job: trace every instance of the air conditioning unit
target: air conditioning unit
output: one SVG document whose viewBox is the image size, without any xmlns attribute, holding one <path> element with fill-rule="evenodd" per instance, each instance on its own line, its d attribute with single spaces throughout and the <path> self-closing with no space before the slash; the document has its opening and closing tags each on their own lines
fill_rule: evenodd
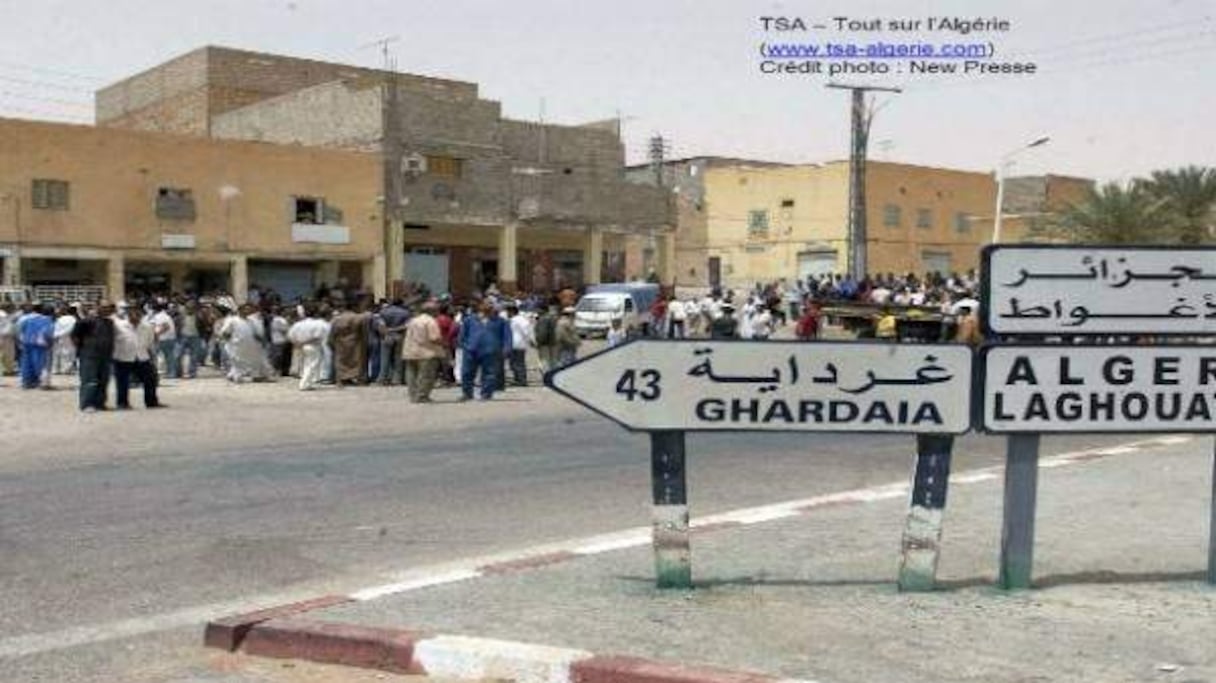
<svg viewBox="0 0 1216 683">
<path fill-rule="evenodd" d="M 413 153 L 403 156 L 401 162 L 401 172 L 404 176 L 411 177 L 416 177 L 427 171 L 427 164 L 426 157 L 417 153 Z"/>
</svg>

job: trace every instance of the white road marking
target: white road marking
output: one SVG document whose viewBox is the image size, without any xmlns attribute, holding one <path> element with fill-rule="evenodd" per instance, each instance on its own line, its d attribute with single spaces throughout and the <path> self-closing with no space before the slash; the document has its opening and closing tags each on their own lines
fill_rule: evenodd
<svg viewBox="0 0 1216 683">
<path fill-rule="evenodd" d="M 51 632 L 26 634 L 0 639 L 0 659 L 21 657 L 189 626 L 195 626 L 220 617 L 251 612 L 302 601 L 317 597 L 317 591 L 313 589 L 307 591 L 291 592 L 253 597 L 246 599 L 191 607 L 164 613 L 92 625 L 78 626 Z"/>
<path fill-rule="evenodd" d="M 359 590 L 349 594 L 352 599 L 358 601 L 365 601 L 388 595 L 407 592 L 420 589 L 467 580 L 481 576 L 481 572 L 474 569 L 459 569 L 450 572 L 421 577 L 417 579 L 375 586 Z"/>
<path fill-rule="evenodd" d="M 0 639 L 0 659 L 21 657 L 200 624 L 215 618 L 254 611 L 315 598 L 327 593 L 310 588 L 186 608 L 150 616 L 75 627 L 44 633 L 26 634 Z M 615 532 L 526 548 L 512 552 L 451 562 L 392 573 L 393 582 L 359 589 L 346 594 L 353 599 L 362 601 L 480 577 L 479 567 L 506 562 L 524 560 L 563 551 L 585 556 L 644 546 L 651 542 L 650 527 L 636 527 Z M 751 524 L 787 518 L 826 505 L 844 503 L 866 503 L 909 495 L 908 483 L 893 483 L 704 516 L 693 520 L 692 528 L 730 521 Z M 1131 453 L 1143 446 L 1179 445 L 1193 440 L 1187 436 L 1167 436 L 1110 447 L 1059 454 L 1040 459 L 1040 468 L 1053 468 L 1084 462 L 1080 457 L 1096 453 L 1107 454 Z M 951 483 L 968 484 L 998 479 L 1001 469 L 998 465 L 952 475 Z"/>
</svg>

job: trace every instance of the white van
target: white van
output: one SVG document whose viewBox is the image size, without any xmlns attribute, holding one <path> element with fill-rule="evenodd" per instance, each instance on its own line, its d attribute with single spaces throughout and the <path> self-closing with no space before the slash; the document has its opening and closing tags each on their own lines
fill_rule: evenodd
<svg viewBox="0 0 1216 683">
<path fill-rule="evenodd" d="M 575 307 L 575 328 L 580 336 L 606 336 L 613 319 L 621 319 L 625 325 L 633 324 L 639 329 L 644 329 L 650 322 L 650 308 L 659 294 L 659 285 L 651 283 L 608 283 L 597 285 L 591 285 Z"/>
</svg>

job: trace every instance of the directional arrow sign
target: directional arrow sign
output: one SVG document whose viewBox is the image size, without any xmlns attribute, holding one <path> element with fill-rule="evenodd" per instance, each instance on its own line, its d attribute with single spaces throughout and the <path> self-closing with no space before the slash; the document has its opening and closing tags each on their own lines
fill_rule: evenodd
<svg viewBox="0 0 1216 683">
<path fill-rule="evenodd" d="M 757 430 L 786 431 L 925 433 L 964 433 L 971 424 L 972 350 L 962 345 L 756 341 L 672 341 L 640 340 L 610 349 L 546 374 L 546 385 L 632 430 L 738 431 Z"/>
</svg>

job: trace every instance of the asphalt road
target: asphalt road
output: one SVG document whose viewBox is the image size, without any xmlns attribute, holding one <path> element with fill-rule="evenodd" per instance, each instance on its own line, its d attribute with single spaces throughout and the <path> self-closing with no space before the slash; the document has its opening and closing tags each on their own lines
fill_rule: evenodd
<svg viewBox="0 0 1216 683">
<path fill-rule="evenodd" d="M 445 429 L 441 417 L 407 436 L 361 436 L 354 426 L 344 436 L 308 442 L 308 425 L 289 446 L 266 442 L 260 448 L 212 449 L 167 438 L 133 456 L 65 465 L 61 460 L 8 470 L 0 462 L 0 668 L 6 681 L 148 680 L 153 681 L 220 680 L 180 674 L 198 655 L 202 617 L 192 626 L 190 609 L 298 590 L 313 594 L 329 586 L 373 585 L 395 570 L 649 524 L 649 441 L 578 408 L 537 411 L 523 400 L 517 415 L 500 416 L 458 429 Z M 689 436 L 689 499 L 693 516 L 895 481 L 909 478 L 915 440 L 910 436 L 744 435 Z M 955 471 L 1000 463 L 1003 440 L 966 436 L 956 446 Z M 1090 437 L 1045 440 L 1045 454 L 1121 440 Z M 137 639 L 115 636 L 151 630 Z"/>
</svg>

